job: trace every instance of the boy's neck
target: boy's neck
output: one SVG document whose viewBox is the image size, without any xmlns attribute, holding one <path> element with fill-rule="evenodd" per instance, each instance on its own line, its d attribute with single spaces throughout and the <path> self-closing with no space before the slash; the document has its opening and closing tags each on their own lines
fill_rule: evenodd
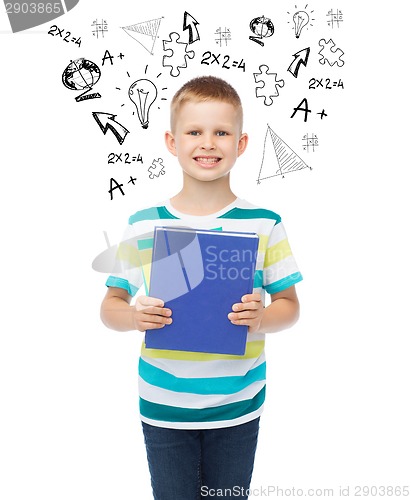
<svg viewBox="0 0 411 500">
<path fill-rule="evenodd" d="M 219 211 L 234 201 L 237 197 L 232 191 L 228 182 L 219 182 L 214 181 L 208 182 L 191 182 L 195 179 L 188 179 L 184 179 L 183 187 L 180 192 L 170 199 L 171 205 L 178 211 L 192 215 L 208 215 Z M 223 181 L 223 179 L 218 180 Z"/>
</svg>

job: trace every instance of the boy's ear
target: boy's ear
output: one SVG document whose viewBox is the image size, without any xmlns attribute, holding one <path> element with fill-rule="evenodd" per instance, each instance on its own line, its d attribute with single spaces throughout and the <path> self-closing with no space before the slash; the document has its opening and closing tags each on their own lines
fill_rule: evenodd
<svg viewBox="0 0 411 500">
<path fill-rule="evenodd" d="M 248 144 L 248 135 L 245 133 L 243 133 L 240 137 L 238 144 L 238 156 L 242 155 L 246 149 L 246 148 Z"/>
<path fill-rule="evenodd" d="M 177 153 L 175 143 L 175 139 L 171 131 L 166 131 L 165 136 L 165 140 L 166 146 L 170 153 L 174 155 L 175 156 L 177 156 Z"/>
</svg>

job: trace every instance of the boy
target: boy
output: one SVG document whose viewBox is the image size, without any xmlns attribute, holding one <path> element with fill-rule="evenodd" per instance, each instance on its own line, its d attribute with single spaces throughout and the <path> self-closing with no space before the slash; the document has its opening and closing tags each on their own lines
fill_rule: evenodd
<svg viewBox="0 0 411 500">
<path fill-rule="evenodd" d="M 193 500 L 210 496 L 248 498 L 247 493 L 250 483 L 265 392 L 265 365 L 264 342 L 265 334 L 289 327 L 298 319 L 299 304 L 294 285 L 302 279 L 294 261 L 280 217 L 273 212 L 259 208 L 237 197 L 230 188 L 230 172 L 238 157 L 247 149 L 248 137 L 242 130 L 242 108 L 239 96 L 227 82 L 211 76 L 196 78 L 186 83 L 175 95 L 171 104 L 171 130 L 165 133 L 166 148 L 178 159 L 183 171 L 183 188 L 173 198 L 131 216 L 125 238 L 128 242 L 144 233 L 152 231 L 155 225 L 183 225 L 199 228 L 256 232 L 259 236 L 259 246 L 253 293 L 239 298 L 227 315 L 229 322 L 248 325 L 247 349 L 243 356 L 148 349 L 143 343 L 139 366 L 140 411 L 154 496 L 155 500 Z M 108 290 L 101 307 L 101 319 L 107 327 L 120 331 L 166 328 L 172 321 L 172 311 L 159 299 L 142 295 L 137 297 L 135 305 L 131 305 L 131 299 L 143 282 L 143 272 L 137 266 L 107 278 Z M 264 292 L 271 294 L 271 305 L 264 307 Z"/>
</svg>

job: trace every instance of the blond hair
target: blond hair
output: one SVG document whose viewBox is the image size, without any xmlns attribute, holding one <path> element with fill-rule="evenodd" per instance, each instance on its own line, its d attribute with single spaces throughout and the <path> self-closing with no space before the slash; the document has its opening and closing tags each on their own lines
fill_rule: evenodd
<svg viewBox="0 0 411 500">
<path fill-rule="evenodd" d="M 237 110 L 239 115 L 240 131 L 242 130 L 243 118 L 243 113 L 241 100 L 236 90 L 226 81 L 217 77 L 211 76 L 201 76 L 192 79 L 184 84 L 175 94 L 171 102 L 170 117 L 171 129 L 174 130 L 176 115 L 183 105 L 188 102 L 195 102 L 218 101 L 230 104 Z"/>
</svg>

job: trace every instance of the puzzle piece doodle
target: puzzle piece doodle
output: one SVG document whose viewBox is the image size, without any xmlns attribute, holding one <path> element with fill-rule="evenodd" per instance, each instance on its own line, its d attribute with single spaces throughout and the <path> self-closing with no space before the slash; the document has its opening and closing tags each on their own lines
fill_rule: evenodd
<svg viewBox="0 0 411 500">
<path fill-rule="evenodd" d="M 336 63 L 340 67 L 344 66 L 344 61 L 341 59 L 344 53 L 341 49 L 336 47 L 335 42 L 330 38 L 327 43 L 324 38 L 319 41 L 319 45 L 323 48 L 319 51 L 320 58 L 319 62 L 324 65 L 326 61 L 330 66 L 332 66 Z"/>
<path fill-rule="evenodd" d="M 277 73 L 268 73 L 269 67 L 266 65 L 259 65 L 259 73 L 254 73 L 254 77 L 255 83 L 262 83 L 262 85 L 256 87 L 256 97 L 264 97 L 264 105 L 269 106 L 273 104 L 273 97 L 279 96 L 278 87 L 284 87 L 284 80 L 277 80 Z"/>
<path fill-rule="evenodd" d="M 195 54 L 193 50 L 187 51 L 188 43 L 177 41 L 180 39 L 180 35 L 175 32 L 169 33 L 169 40 L 163 40 L 163 49 L 167 54 L 163 56 L 163 67 L 171 67 L 170 75 L 177 78 L 180 74 L 180 68 L 187 68 L 187 58 L 192 59 L 194 58 Z"/>
<path fill-rule="evenodd" d="M 161 158 L 156 159 L 158 160 L 153 160 L 151 165 L 148 169 L 149 174 L 149 178 L 152 179 L 155 177 L 158 177 L 165 174 L 165 169 L 164 171 L 165 166 L 163 164 L 163 159 Z"/>
</svg>

